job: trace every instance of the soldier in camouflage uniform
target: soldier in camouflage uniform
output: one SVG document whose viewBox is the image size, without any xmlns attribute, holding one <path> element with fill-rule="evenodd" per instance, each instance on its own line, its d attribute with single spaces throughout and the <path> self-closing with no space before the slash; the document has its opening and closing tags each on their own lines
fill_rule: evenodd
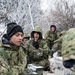
<svg viewBox="0 0 75 75">
<path fill-rule="evenodd" d="M 54 43 L 54 41 L 58 39 L 58 37 L 56 31 L 56 26 L 55 25 L 51 25 L 50 28 L 49 32 L 48 30 L 44 37 L 47 41 L 47 44 L 50 49 L 51 49 Z"/>
<path fill-rule="evenodd" d="M 22 41 L 23 31 L 21 27 L 22 26 L 17 25 L 17 24 L 13 22 L 8 24 L 7 25 L 7 34 L 4 34 L 2 38 L 2 44 L 0 48 L 0 75 L 24 75 L 24 71 L 26 66 L 26 61 L 27 63 L 26 58 L 25 48 L 21 46 Z"/>
<path fill-rule="evenodd" d="M 62 52 L 63 60 L 63 64 L 66 68 L 70 68 L 73 67 L 74 69 L 74 70 L 72 75 L 75 75 L 75 28 L 73 28 L 69 29 L 66 33 L 66 34 L 63 39 L 62 42 Z"/>
<path fill-rule="evenodd" d="M 58 38 L 56 31 L 56 26 L 55 25 L 51 25 L 50 28 L 51 29 L 47 31 L 44 37 L 44 38 L 46 41 L 49 48 L 48 54 L 49 52 L 49 58 L 51 58 L 53 53 L 52 50 L 51 50 L 55 40 L 59 39 Z"/>
<path fill-rule="evenodd" d="M 48 49 L 49 49 L 46 42 L 45 41 L 42 37 L 42 29 L 38 26 L 34 27 L 36 28 L 31 32 L 31 40 L 29 40 L 27 44 L 28 44 L 28 51 L 29 63 L 33 63 L 44 67 L 44 70 L 48 65 Z"/>
<path fill-rule="evenodd" d="M 28 33 L 24 33 L 23 38 L 23 42 L 26 43 L 30 38 L 31 37 L 26 34 Z"/>
</svg>

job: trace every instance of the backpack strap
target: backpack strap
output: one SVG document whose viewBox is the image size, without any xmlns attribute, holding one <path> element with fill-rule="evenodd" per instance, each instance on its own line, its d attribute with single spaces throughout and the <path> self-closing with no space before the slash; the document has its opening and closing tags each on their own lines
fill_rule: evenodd
<svg viewBox="0 0 75 75">
<path fill-rule="evenodd" d="M 4 59 L 7 59 L 8 61 L 9 57 L 6 51 L 2 48 L 0 48 L 0 55 L 4 57 Z"/>
</svg>

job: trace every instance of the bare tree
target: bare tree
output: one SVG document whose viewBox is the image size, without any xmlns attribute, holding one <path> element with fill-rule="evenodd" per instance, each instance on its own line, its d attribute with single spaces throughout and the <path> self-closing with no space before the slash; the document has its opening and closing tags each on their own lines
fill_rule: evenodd
<svg viewBox="0 0 75 75">
<path fill-rule="evenodd" d="M 6 21 L 12 22 L 16 22 L 17 23 L 23 27 L 24 31 L 26 30 L 26 32 L 29 32 L 27 33 L 31 32 L 32 29 L 33 31 L 35 24 L 36 26 L 36 23 L 40 20 L 42 13 L 40 6 L 40 0 L 0 0 L 0 22 L 5 22 L 6 24 Z"/>
<path fill-rule="evenodd" d="M 75 27 L 75 5 L 74 1 L 71 5 L 69 1 L 71 0 L 66 1 L 68 0 L 60 0 L 60 2 L 56 1 L 54 5 L 55 8 L 50 10 L 50 16 L 52 17 L 48 17 L 50 21 L 51 22 L 57 25 L 60 30 L 64 30 L 65 29 L 66 30 L 72 27 Z"/>
</svg>

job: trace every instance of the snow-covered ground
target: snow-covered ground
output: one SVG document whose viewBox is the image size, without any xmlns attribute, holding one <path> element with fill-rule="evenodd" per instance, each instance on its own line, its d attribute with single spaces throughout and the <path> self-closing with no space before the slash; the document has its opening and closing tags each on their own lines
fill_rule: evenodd
<svg viewBox="0 0 75 75">
<path fill-rule="evenodd" d="M 42 75 L 70 75 L 72 74 L 72 70 L 69 68 L 65 68 L 63 65 L 63 58 L 59 56 L 58 57 L 58 52 L 57 52 L 53 54 L 53 58 L 51 58 L 49 59 L 50 65 L 50 67 L 51 71 L 55 72 L 53 74 L 48 72 L 46 72 Z M 46 73 L 47 74 L 45 74 L 45 73 Z"/>
<path fill-rule="evenodd" d="M 50 64 L 50 71 L 46 71 L 43 71 L 43 75 L 71 75 L 73 70 L 73 68 L 69 69 L 71 68 L 65 68 L 63 65 L 63 61 L 62 57 L 57 56 L 56 52 L 55 54 L 52 59 L 51 57 L 49 60 Z M 38 69 L 40 69 L 39 72 L 40 70 L 40 74 L 43 67 L 41 66 L 37 66 L 33 64 L 29 64 L 28 66 L 28 70 L 32 72 L 36 72 L 37 73 Z M 51 70 L 51 72 L 52 72 L 54 73 L 50 73 Z"/>
<path fill-rule="evenodd" d="M 44 70 L 43 75 L 71 75 L 72 71 L 70 69 L 66 69 L 62 70 L 56 69 L 54 73 L 49 73 L 51 72 L 45 71 Z"/>
<path fill-rule="evenodd" d="M 43 74 L 44 75 L 54 75 L 54 73 L 49 73 L 48 71 L 44 71 Z"/>
</svg>

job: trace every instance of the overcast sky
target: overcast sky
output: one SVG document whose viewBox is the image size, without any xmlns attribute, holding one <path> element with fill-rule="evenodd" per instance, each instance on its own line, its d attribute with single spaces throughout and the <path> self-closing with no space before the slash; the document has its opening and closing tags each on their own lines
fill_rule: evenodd
<svg viewBox="0 0 75 75">
<path fill-rule="evenodd" d="M 47 8 L 48 10 L 51 6 L 52 9 L 54 2 L 57 0 L 41 0 L 41 8 L 44 12 Z"/>
<path fill-rule="evenodd" d="M 46 0 L 41 0 L 41 8 L 44 12 L 46 9 L 53 8 L 53 4 L 54 4 L 56 0 Z M 70 2 L 68 3 L 71 4 L 75 2 L 75 0 L 66 0 Z M 59 0 L 57 0 L 57 1 L 61 1 Z"/>
<path fill-rule="evenodd" d="M 45 11 L 48 7 L 48 0 L 41 0 L 41 9 Z"/>
</svg>

